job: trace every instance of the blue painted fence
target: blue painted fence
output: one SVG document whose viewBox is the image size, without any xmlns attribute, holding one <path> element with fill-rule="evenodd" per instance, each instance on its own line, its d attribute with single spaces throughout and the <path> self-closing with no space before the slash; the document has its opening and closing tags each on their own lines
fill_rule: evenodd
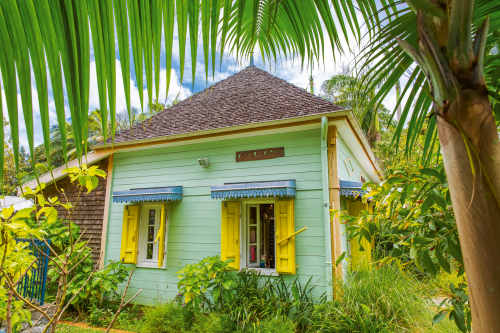
<svg viewBox="0 0 500 333">
<path fill-rule="evenodd" d="M 31 239 L 16 239 L 17 242 L 28 242 L 28 248 L 32 251 L 32 255 L 37 258 L 36 267 L 31 268 L 31 272 L 30 276 L 26 275 L 18 285 L 18 293 L 25 298 L 30 299 L 31 302 L 39 302 L 42 306 L 44 303 L 44 299 L 47 276 L 48 266 L 49 247 L 42 240 L 34 240 L 35 247 Z M 49 245 L 51 240 L 46 240 Z"/>
</svg>

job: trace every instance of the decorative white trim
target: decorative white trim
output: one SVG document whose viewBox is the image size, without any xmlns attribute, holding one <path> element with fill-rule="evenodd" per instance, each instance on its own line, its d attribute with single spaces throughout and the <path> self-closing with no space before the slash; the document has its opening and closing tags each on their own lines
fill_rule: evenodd
<svg viewBox="0 0 500 333">
<path fill-rule="evenodd" d="M 133 189 L 125 191 L 119 191 L 113 192 L 113 202 L 116 203 L 133 202 L 176 201 L 182 200 L 183 192 L 183 186 L 171 186 L 169 187 L 147 188 L 137 189 Z"/>
<path fill-rule="evenodd" d="M 295 197 L 296 193 L 296 184 L 295 180 L 289 180 L 285 181 L 271 181 L 261 182 L 239 183 L 219 185 L 211 187 L 211 198 L 214 199 L 239 198 L 274 197 Z"/>
<path fill-rule="evenodd" d="M 355 173 L 355 170 L 352 164 L 352 162 L 350 158 L 346 158 L 348 159 L 344 160 L 344 163 L 346 167 L 346 171 L 347 171 L 350 177 Z"/>
<path fill-rule="evenodd" d="M 266 268 L 247 267 L 244 267 L 248 270 L 257 271 L 255 272 L 260 272 L 260 275 L 263 276 L 273 276 L 278 277 L 279 275 L 276 271 L 276 269 Z"/>
</svg>

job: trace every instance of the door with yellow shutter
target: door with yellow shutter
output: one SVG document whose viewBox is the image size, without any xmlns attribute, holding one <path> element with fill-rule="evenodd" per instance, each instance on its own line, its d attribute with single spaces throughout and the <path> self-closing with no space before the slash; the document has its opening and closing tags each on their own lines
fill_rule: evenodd
<svg viewBox="0 0 500 333">
<path fill-rule="evenodd" d="M 278 200 L 276 203 L 275 213 L 276 235 L 276 243 L 295 232 L 294 219 L 294 211 L 293 200 Z M 295 274 L 296 270 L 295 257 L 295 237 L 292 237 L 281 243 L 276 245 L 276 272 L 282 274 Z"/>
<path fill-rule="evenodd" d="M 121 245 L 120 258 L 124 263 L 129 264 L 136 264 L 137 262 L 138 229 L 139 219 L 140 205 L 128 205 L 124 207 Z"/>
<path fill-rule="evenodd" d="M 239 270 L 240 266 L 240 237 L 239 233 L 240 217 L 239 211 L 240 203 L 238 202 L 222 201 L 221 242 L 221 259 L 224 261 L 230 259 L 235 260 L 229 266 L 233 269 Z"/>
<path fill-rule="evenodd" d="M 372 261 L 371 251 L 373 244 L 369 243 L 365 238 L 361 238 L 361 248 L 357 239 L 351 239 L 350 243 L 351 251 L 351 268 L 354 272 L 360 268 L 368 268 L 368 264 Z M 359 216 L 362 210 L 370 210 L 371 208 L 365 203 L 359 201 L 353 202 L 348 201 L 348 214 L 352 216 Z"/>
</svg>

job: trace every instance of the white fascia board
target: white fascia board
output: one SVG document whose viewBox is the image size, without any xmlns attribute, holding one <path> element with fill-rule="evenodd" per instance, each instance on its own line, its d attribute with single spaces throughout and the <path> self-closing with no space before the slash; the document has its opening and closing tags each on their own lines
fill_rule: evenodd
<svg viewBox="0 0 500 333">
<path fill-rule="evenodd" d="M 40 183 L 44 183 L 47 185 L 51 184 L 67 176 L 67 173 L 62 173 L 62 171 L 68 167 L 78 166 L 79 164 L 78 159 L 75 159 L 57 168 L 52 171 L 43 175 L 38 178 Z M 109 156 L 111 152 L 107 152 L 103 151 L 95 151 L 87 154 L 87 157 L 84 156 L 83 159 L 85 159 L 85 164 L 90 165 L 94 164 L 103 159 Z M 34 179 L 24 184 L 22 184 L 22 188 L 28 187 L 34 189 L 37 187 L 38 183 L 36 179 Z M 18 195 L 21 195 L 21 191 L 18 187 Z"/>
</svg>

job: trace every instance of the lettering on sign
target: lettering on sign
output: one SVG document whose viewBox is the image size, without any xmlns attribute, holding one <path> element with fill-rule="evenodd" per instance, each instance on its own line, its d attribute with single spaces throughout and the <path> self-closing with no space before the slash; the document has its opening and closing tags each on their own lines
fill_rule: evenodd
<svg viewBox="0 0 500 333">
<path fill-rule="evenodd" d="M 284 157 L 284 147 L 280 147 L 278 148 L 271 148 L 255 150 L 243 151 L 236 152 L 236 162 L 250 161 L 270 159 L 281 157 Z"/>
</svg>

